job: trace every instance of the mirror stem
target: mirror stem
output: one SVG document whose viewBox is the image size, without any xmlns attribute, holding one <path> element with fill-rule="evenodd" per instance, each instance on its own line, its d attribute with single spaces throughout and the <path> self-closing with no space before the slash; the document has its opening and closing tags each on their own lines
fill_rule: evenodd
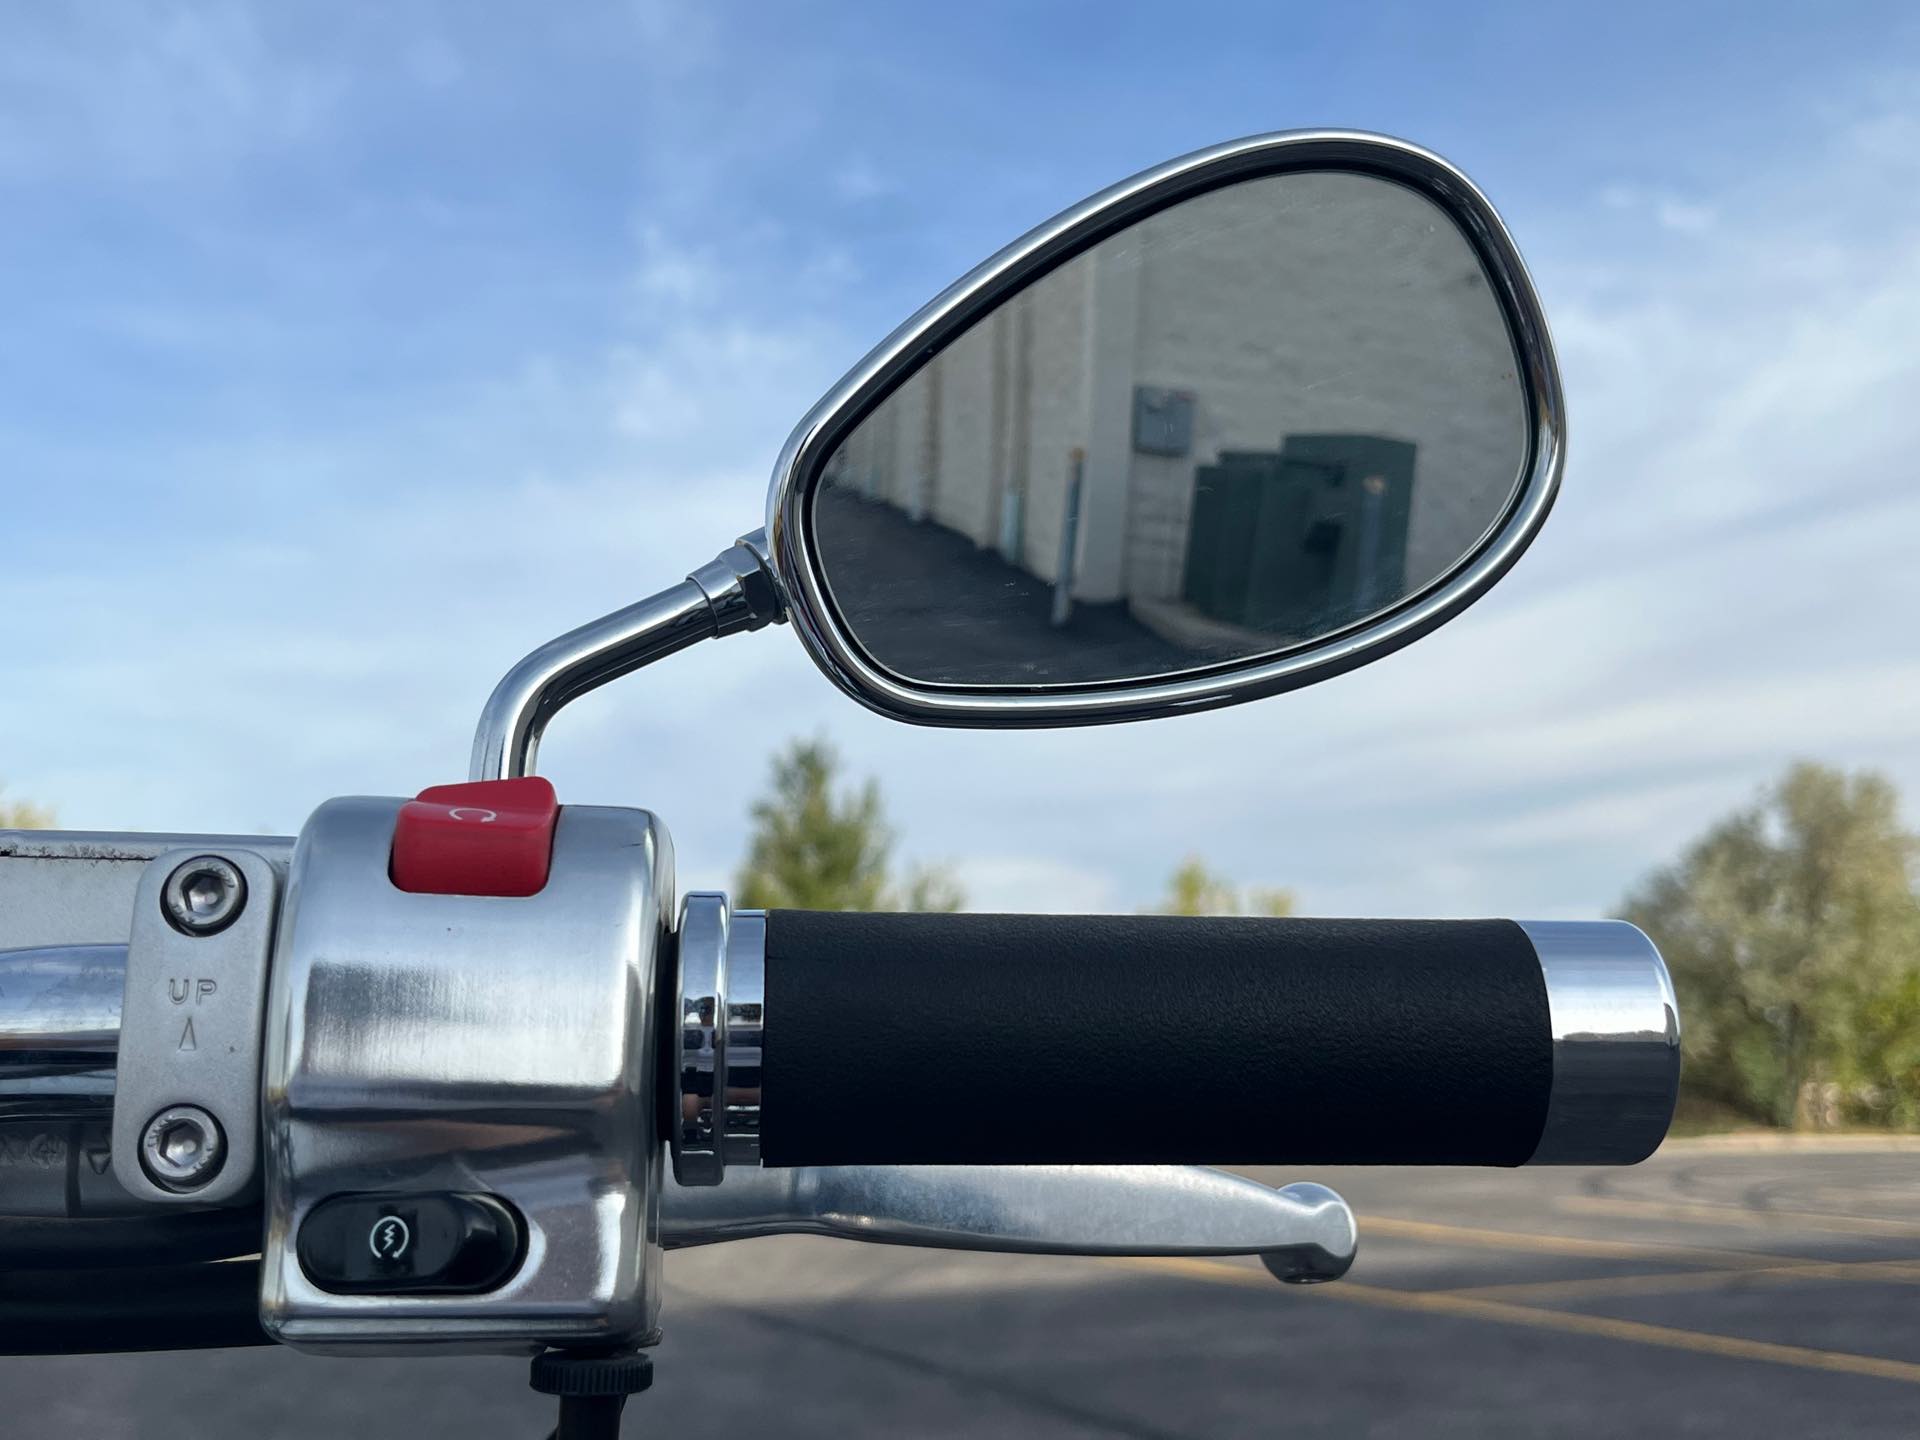
<svg viewBox="0 0 1920 1440">
<path fill-rule="evenodd" d="M 474 781 L 522 777 L 534 772 L 540 739 L 554 715 L 587 692 L 702 640 L 748 631 L 786 620 L 785 608 L 766 556 L 765 531 L 754 531 L 668 589 L 546 642 L 519 661 L 496 685 L 484 709 L 475 736 L 468 778 Z"/>
</svg>

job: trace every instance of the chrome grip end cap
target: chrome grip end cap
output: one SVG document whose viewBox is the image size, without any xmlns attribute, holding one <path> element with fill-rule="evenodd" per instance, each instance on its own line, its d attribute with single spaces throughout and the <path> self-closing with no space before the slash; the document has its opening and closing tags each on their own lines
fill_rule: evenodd
<svg viewBox="0 0 1920 1440">
<path fill-rule="evenodd" d="M 1681 1059 L 1678 1008 L 1670 976 L 1654 944 L 1640 929 L 1623 921 L 1519 922 L 1538 954 L 1548 999 L 1552 1034 L 1552 1088 L 1541 1138 L 1528 1164 L 1634 1164 L 1648 1157 L 1665 1138 L 1677 1096 Z"/>
</svg>

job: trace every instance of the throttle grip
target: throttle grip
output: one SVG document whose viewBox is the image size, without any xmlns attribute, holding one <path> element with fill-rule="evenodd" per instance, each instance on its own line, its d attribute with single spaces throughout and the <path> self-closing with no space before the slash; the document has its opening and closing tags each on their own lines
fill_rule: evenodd
<svg viewBox="0 0 1920 1440">
<path fill-rule="evenodd" d="M 1624 922 L 1522 924 L 1504 920 L 1445 921 L 769 912 L 765 920 L 764 979 L 769 1038 L 762 1062 L 760 1156 L 765 1165 L 924 1164 L 1415 1164 L 1634 1163 L 1664 1138 L 1678 1084 L 1678 1020 L 1669 978 L 1651 942 Z"/>
</svg>

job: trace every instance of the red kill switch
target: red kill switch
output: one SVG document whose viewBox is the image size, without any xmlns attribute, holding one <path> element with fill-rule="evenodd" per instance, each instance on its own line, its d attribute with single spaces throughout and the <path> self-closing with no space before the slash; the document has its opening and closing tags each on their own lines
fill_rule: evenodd
<svg viewBox="0 0 1920 1440">
<path fill-rule="evenodd" d="M 391 879 L 400 890 L 419 893 L 508 897 L 524 897 L 540 891 L 547 881 L 559 808 L 552 784 L 540 776 L 429 787 L 400 809 L 391 854 Z"/>
</svg>

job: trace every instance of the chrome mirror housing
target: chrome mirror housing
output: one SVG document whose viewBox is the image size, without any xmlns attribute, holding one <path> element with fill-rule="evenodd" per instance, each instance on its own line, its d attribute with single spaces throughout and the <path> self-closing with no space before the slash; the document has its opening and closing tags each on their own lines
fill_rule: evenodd
<svg viewBox="0 0 1920 1440">
<path fill-rule="evenodd" d="M 1301 131 L 1250 137 L 1179 158 L 1112 187 L 1032 231 L 944 291 L 860 362 L 794 429 L 776 464 L 765 525 L 665 590 L 545 643 L 498 682 L 475 730 L 470 779 L 531 775 L 546 724 L 580 695 L 695 643 L 791 620 L 816 664 L 846 694 L 895 719 L 949 726 L 1064 726 L 1129 720 L 1237 703 L 1320 681 L 1388 654 L 1457 615 L 1509 570 L 1540 528 L 1556 494 L 1565 455 L 1561 379 L 1536 293 L 1503 222 L 1471 181 L 1442 159 L 1409 143 L 1359 132 Z M 1084 401 L 1084 437 L 1054 435 L 1046 506 L 997 474 L 997 460 L 971 470 L 967 523 L 857 477 L 850 448 L 889 406 L 915 412 L 931 451 L 953 425 L 974 451 L 1007 452 L 998 415 L 1065 393 Z M 1162 346 L 1153 362 L 1094 371 L 1095 330 L 1116 314 L 1158 315 L 1159 337 L 1193 351 L 1197 325 L 1145 286 L 1156 253 L 1210 282 L 1202 345 L 1236 357 L 1237 400 Z M 1068 334 L 1083 358 L 1048 375 L 1000 372 L 947 411 L 923 392 L 944 358 L 970 346 L 979 359 L 988 322 L 1011 316 L 1015 343 Z M 863 500 L 893 501 L 892 533 L 832 554 L 821 546 L 820 497 L 835 485 L 851 515 Z M 916 529 L 998 571 L 948 589 L 900 537 Z M 1143 567 L 1160 578 L 1143 588 L 1124 581 L 1139 555 L 1115 553 L 1113 516 L 1139 509 L 1159 532 Z M 1077 273 L 1086 286 L 1079 331 L 1041 330 L 1042 293 Z M 1274 299 L 1312 301 L 1320 329 L 1283 323 Z M 1104 272 L 1131 269 L 1134 297 L 1113 312 Z M 1460 446 L 1460 429 L 1478 424 L 1482 443 Z"/>
<path fill-rule="evenodd" d="M 859 363 L 794 430 L 774 472 L 764 542 L 790 617 L 814 661 L 846 693 L 892 718 L 943 726 L 1049 726 L 1110 722 L 1231 704 L 1313 683 L 1391 653 L 1459 613 L 1505 573 L 1539 530 L 1556 493 L 1565 453 L 1561 387 L 1547 328 L 1525 267 L 1496 211 L 1461 172 L 1418 146 L 1366 134 L 1314 131 L 1263 135 L 1194 153 L 1120 183 L 1030 232 L 938 296 Z M 1049 484 L 1019 473 L 1037 451 L 1026 411 L 1052 405 L 1064 390 L 1081 409 L 1079 430 L 1057 424 L 1048 436 Z M 1442 433 L 1478 411 L 1492 436 L 1473 475 Z M 972 373 L 942 407 L 942 360 L 971 354 Z M 960 449 L 973 457 L 958 499 L 937 492 Z M 1163 277 L 1181 268 L 1212 295 L 1196 302 Z M 1301 304 L 1259 307 L 1267 297 L 1317 306 L 1318 333 L 1298 323 Z M 1013 453 L 997 414 L 1009 411 L 1027 428 Z M 1340 274 L 1348 296 L 1330 299 L 1318 265 Z M 860 465 L 883 430 L 887 463 Z M 1070 289 L 1073 313 L 1062 321 L 1054 298 Z"/>
</svg>

